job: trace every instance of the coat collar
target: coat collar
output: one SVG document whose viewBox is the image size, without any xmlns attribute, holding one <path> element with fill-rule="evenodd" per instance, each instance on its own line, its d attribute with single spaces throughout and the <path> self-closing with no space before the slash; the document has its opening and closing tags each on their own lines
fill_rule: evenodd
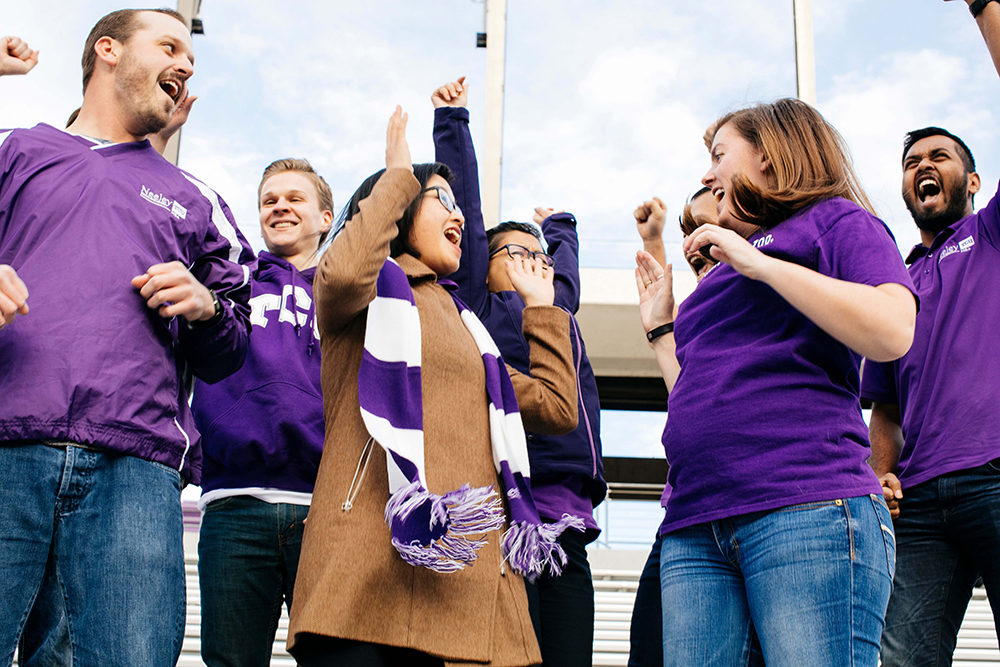
<svg viewBox="0 0 1000 667">
<path fill-rule="evenodd" d="M 423 279 L 429 279 L 433 282 L 437 277 L 435 273 L 418 259 L 406 253 L 394 258 L 394 259 L 403 270 L 411 283 L 417 282 Z"/>
</svg>

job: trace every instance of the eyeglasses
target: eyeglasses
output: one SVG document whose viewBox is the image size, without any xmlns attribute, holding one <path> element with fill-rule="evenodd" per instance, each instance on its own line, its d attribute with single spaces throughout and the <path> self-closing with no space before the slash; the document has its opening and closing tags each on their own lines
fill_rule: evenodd
<svg viewBox="0 0 1000 667">
<path fill-rule="evenodd" d="M 449 213 L 457 212 L 461 213 L 461 209 L 453 199 L 446 189 L 440 186 L 430 186 L 421 191 L 421 194 L 431 191 L 437 191 L 438 199 L 444 207 Z"/>
<path fill-rule="evenodd" d="M 546 266 L 550 267 L 554 266 L 554 258 L 551 256 L 542 252 L 534 252 L 523 246 L 516 244 L 505 244 L 489 255 L 491 259 L 502 251 L 506 251 L 507 255 L 512 259 L 531 259 L 540 258 Z"/>
</svg>

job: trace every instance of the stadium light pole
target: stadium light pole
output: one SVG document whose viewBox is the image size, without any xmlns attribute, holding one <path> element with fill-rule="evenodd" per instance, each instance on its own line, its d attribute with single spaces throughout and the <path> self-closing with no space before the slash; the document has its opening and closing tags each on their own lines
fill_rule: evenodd
<svg viewBox="0 0 1000 667">
<path fill-rule="evenodd" d="M 487 57 L 485 127 L 484 157 L 481 166 L 482 211 L 486 228 L 490 228 L 499 223 L 501 199 L 505 69 L 506 25 L 506 0 L 484 0 L 486 34 L 478 41 L 486 43 Z"/>
<path fill-rule="evenodd" d="M 811 4 L 811 0 L 793 0 L 793 6 L 795 41 L 797 84 L 797 99 L 816 107 L 816 87 L 815 58 Z"/>
<path fill-rule="evenodd" d="M 183 16 L 188 27 L 192 34 L 203 34 L 203 29 L 201 21 L 199 17 L 201 5 L 201 0 L 178 0 L 177 7 L 177 11 Z M 179 150 L 181 131 L 179 129 L 170 139 L 167 144 L 163 157 L 173 164 L 177 166 L 179 158 Z"/>
</svg>

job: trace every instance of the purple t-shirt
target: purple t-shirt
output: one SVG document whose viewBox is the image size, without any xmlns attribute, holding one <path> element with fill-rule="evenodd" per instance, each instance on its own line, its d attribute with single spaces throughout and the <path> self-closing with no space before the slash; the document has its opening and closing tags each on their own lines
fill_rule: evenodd
<svg viewBox="0 0 1000 667">
<path fill-rule="evenodd" d="M 668 482 L 672 488 L 662 533 L 707 521 L 806 502 L 852 497 L 880 492 L 880 484 L 866 462 L 869 455 L 867 429 L 862 419 L 859 400 L 859 355 L 820 329 L 766 284 L 741 276 L 728 264 L 720 264 L 705 276 L 679 310 L 675 332 L 680 373 L 670 399 L 663 441 L 669 466 Z M 838 279 L 874 286 L 890 282 L 913 288 L 892 236 L 881 221 L 848 200 L 833 197 L 807 208 L 772 229 L 754 235 L 750 241 L 764 253 Z"/>
<path fill-rule="evenodd" d="M 982 210 L 959 221 L 937 234 L 930 248 L 917 244 L 906 259 L 921 305 L 912 347 L 902 359 L 886 364 L 867 363 L 865 368 L 862 395 L 874 401 L 899 404 L 905 441 L 896 473 L 904 489 L 947 473 L 979 466 L 1000 456 L 1000 290 L 1000 205 L 996 196 Z"/>
</svg>

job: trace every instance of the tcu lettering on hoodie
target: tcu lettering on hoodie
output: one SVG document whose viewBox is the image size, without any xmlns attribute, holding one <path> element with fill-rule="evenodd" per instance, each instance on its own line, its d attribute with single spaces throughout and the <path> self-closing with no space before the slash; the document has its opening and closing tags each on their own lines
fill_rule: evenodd
<svg viewBox="0 0 1000 667">
<path fill-rule="evenodd" d="M 312 289 L 315 267 L 300 272 L 289 261 L 268 252 L 261 252 L 251 286 L 251 332 L 249 349 L 243 369 L 215 385 L 197 382 L 192 407 L 203 441 L 202 507 L 218 498 L 234 495 L 258 495 L 264 489 L 311 495 L 319 465 L 325 431 L 320 376 L 320 348 Z"/>
</svg>

